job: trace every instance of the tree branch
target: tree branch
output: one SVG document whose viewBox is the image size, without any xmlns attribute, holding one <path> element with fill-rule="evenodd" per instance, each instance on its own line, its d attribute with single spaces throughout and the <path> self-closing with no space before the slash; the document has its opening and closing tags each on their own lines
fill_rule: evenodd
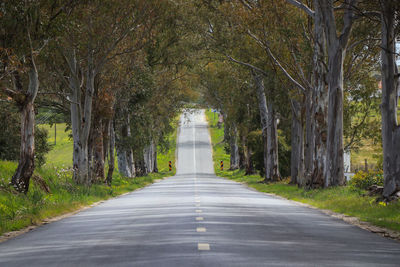
<svg viewBox="0 0 400 267">
<path fill-rule="evenodd" d="M 302 10 L 308 15 L 312 17 L 314 17 L 315 12 L 306 5 L 296 0 L 287 0 L 285 1 L 292 5 Z"/>
</svg>

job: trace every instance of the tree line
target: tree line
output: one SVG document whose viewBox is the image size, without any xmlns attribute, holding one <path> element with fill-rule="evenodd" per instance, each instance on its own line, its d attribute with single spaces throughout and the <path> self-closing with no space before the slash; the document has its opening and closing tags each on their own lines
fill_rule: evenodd
<svg viewBox="0 0 400 267">
<path fill-rule="evenodd" d="M 383 149 L 382 162 L 385 182 L 383 196 L 388 199 L 400 190 L 400 128 L 397 115 L 399 92 L 399 75 L 397 63 L 396 40 L 399 36 L 399 22 L 400 3 L 394 0 L 382 1 L 345 0 L 341 1 L 325 0 L 299 1 L 295 0 L 259 1 L 203 1 L 199 14 L 203 27 L 202 36 L 208 50 L 209 62 L 200 73 L 200 83 L 207 97 L 207 102 L 221 111 L 225 121 L 225 141 L 229 144 L 227 148 L 231 156 L 231 169 L 243 167 L 247 173 L 253 172 L 255 163 L 267 182 L 280 180 L 282 172 L 291 177 L 291 183 L 307 188 L 315 188 L 345 185 L 343 154 L 353 148 L 358 148 L 364 139 L 380 135 Z M 290 159 L 279 154 L 286 149 L 286 141 L 290 142 Z M 370 118 L 375 114 L 381 113 L 381 122 Z"/>
<path fill-rule="evenodd" d="M 188 102 L 192 94 L 186 85 L 188 54 L 182 51 L 185 37 L 180 5 L 169 1 L 115 0 L 62 1 L 58 0 L 17 1 L 5 0 L 0 5 L 0 58 L 0 92 L 2 111 L 11 115 L 20 114 L 20 126 L 12 128 L 20 130 L 20 145 L 17 168 L 11 180 L 12 186 L 19 192 L 26 193 L 35 167 L 35 136 L 37 107 L 62 115 L 72 132 L 73 146 L 73 177 L 76 184 L 88 185 L 95 183 L 111 184 L 116 152 L 119 172 L 128 178 L 157 171 L 157 148 L 168 148 L 167 137 L 175 128 L 171 125 L 184 103 Z"/>
</svg>

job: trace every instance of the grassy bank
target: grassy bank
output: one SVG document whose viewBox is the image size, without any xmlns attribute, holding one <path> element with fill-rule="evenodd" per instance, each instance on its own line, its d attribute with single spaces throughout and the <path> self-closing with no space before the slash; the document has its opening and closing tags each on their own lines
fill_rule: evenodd
<svg viewBox="0 0 400 267">
<path fill-rule="evenodd" d="M 169 139 L 170 143 L 170 150 L 164 154 L 158 152 L 158 163 L 159 173 L 154 173 L 143 177 L 129 178 L 122 177 L 117 171 L 114 172 L 113 183 L 111 187 L 101 184 L 96 184 L 89 187 L 75 185 L 72 179 L 71 163 L 72 159 L 72 142 L 68 137 L 68 132 L 64 131 L 66 125 L 57 125 L 57 144 L 48 155 L 46 165 L 41 168 L 36 169 L 28 194 L 16 194 L 14 190 L 7 185 L 17 166 L 17 162 L 0 161 L 0 235 L 6 232 L 18 230 L 28 226 L 38 224 L 44 219 L 64 214 L 78 209 L 98 201 L 108 199 L 115 196 L 141 188 L 163 177 L 174 175 L 175 169 L 170 173 L 168 166 L 168 160 L 175 162 L 176 136 L 177 131 L 170 135 Z M 54 142 L 54 132 L 51 136 L 51 128 L 49 142 Z M 44 188 L 44 182 L 48 186 L 50 193 Z"/>
<path fill-rule="evenodd" d="M 400 204 L 399 202 L 386 205 L 376 202 L 374 197 L 364 196 L 365 191 L 351 186 L 337 187 L 327 189 L 307 190 L 301 189 L 294 185 L 289 185 L 287 180 L 275 183 L 267 184 L 259 183 L 263 179 L 258 175 L 245 176 L 243 170 L 229 171 L 229 156 L 224 152 L 223 135 L 223 127 L 217 128 L 217 121 L 211 111 L 207 111 L 206 115 L 210 125 L 210 132 L 213 145 L 213 154 L 215 171 L 218 176 L 225 177 L 238 182 L 245 183 L 249 186 L 259 191 L 267 193 L 271 193 L 293 200 L 308 204 L 318 208 L 330 210 L 350 216 L 358 217 L 360 220 L 369 222 L 377 226 L 385 227 L 393 230 L 400 231 Z M 220 160 L 224 160 L 224 170 L 220 171 L 219 164 Z"/>
</svg>

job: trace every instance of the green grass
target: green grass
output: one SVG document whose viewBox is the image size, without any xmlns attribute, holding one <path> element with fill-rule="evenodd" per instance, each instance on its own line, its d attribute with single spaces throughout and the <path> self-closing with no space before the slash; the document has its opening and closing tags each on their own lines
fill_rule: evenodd
<svg viewBox="0 0 400 267">
<path fill-rule="evenodd" d="M 165 177 L 175 175 L 175 155 L 177 131 L 176 130 L 169 136 L 170 150 L 163 154 L 158 152 L 158 164 L 159 172 L 150 174 L 143 177 L 127 178 L 123 177 L 116 171 L 114 173 L 112 187 L 101 184 L 92 185 L 91 187 L 79 186 L 74 183 L 72 179 L 72 172 L 70 167 L 72 164 L 72 142 L 68 137 L 68 133 L 63 132 L 65 126 L 57 125 L 57 144 L 47 157 L 48 162 L 41 168 L 36 169 L 34 175 L 41 177 L 50 188 L 50 193 L 46 192 L 35 179 L 31 179 L 30 189 L 26 195 L 22 194 L 17 194 L 8 184 L 17 166 L 17 162 L 0 161 L 0 235 L 6 232 L 18 230 L 28 226 L 38 224 L 44 219 L 64 214 L 78 209 L 98 201 L 108 199 L 115 196 L 141 188 L 152 183 L 156 180 Z M 170 159 L 173 163 L 173 170 L 169 172 L 168 162 Z M 53 140 L 48 140 L 54 143 L 54 132 L 53 134 Z M 173 123 L 177 126 L 177 121 Z"/>
<path fill-rule="evenodd" d="M 290 185 L 287 180 L 275 183 L 266 184 L 260 182 L 264 179 L 257 175 L 244 176 L 244 170 L 229 171 L 229 155 L 226 155 L 224 150 L 223 137 L 223 126 L 219 130 L 216 126 L 217 121 L 214 118 L 212 112 L 208 110 L 206 115 L 210 125 L 210 131 L 213 147 L 213 158 L 215 171 L 217 175 L 245 184 L 261 192 L 270 193 L 274 194 L 296 201 L 308 204 L 318 208 L 325 209 L 351 216 L 357 217 L 363 221 L 369 222 L 377 226 L 385 227 L 393 230 L 400 231 L 400 202 L 391 203 L 385 206 L 381 203 L 377 203 L 374 197 L 364 196 L 365 191 L 350 186 L 336 187 L 325 189 L 305 190 L 294 185 Z M 224 170 L 220 171 L 219 164 L 220 160 L 224 160 Z"/>
<path fill-rule="evenodd" d="M 40 127 L 46 129 L 49 133 L 49 137 L 48 142 L 54 145 L 53 148 L 46 156 L 46 164 L 56 166 L 72 166 L 73 140 L 69 137 L 71 133 L 71 130 L 66 131 L 66 123 L 61 123 L 56 125 L 57 132 L 56 139 L 56 143 L 54 146 L 55 133 L 54 124 L 51 128 L 49 124 L 44 124 L 40 125 Z"/>
</svg>

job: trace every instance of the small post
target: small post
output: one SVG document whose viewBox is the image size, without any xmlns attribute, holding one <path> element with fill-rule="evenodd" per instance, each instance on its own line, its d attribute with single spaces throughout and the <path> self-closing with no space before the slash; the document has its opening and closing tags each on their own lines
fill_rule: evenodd
<svg viewBox="0 0 400 267">
<path fill-rule="evenodd" d="M 367 159 L 365 159 L 365 163 L 363 164 L 365 164 L 364 169 L 365 167 L 365 172 L 368 172 L 368 163 Z"/>
<path fill-rule="evenodd" d="M 54 145 L 56 145 L 57 131 L 56 122 L 54 125 L 54 130 L 55 136 L 54 141 Z"/>
<path fill-rule="evenodd" d="M 223 166 L 224 168 L 223 163 L 223 161 L 220 162 L 220 168 L 222 172 L 223 170 Z"/>
<path fill-rule="evenodd" d="M 172 164 L 170 160 L 169 163 L 169 171 L 172 171 Z"/>
</svg>

